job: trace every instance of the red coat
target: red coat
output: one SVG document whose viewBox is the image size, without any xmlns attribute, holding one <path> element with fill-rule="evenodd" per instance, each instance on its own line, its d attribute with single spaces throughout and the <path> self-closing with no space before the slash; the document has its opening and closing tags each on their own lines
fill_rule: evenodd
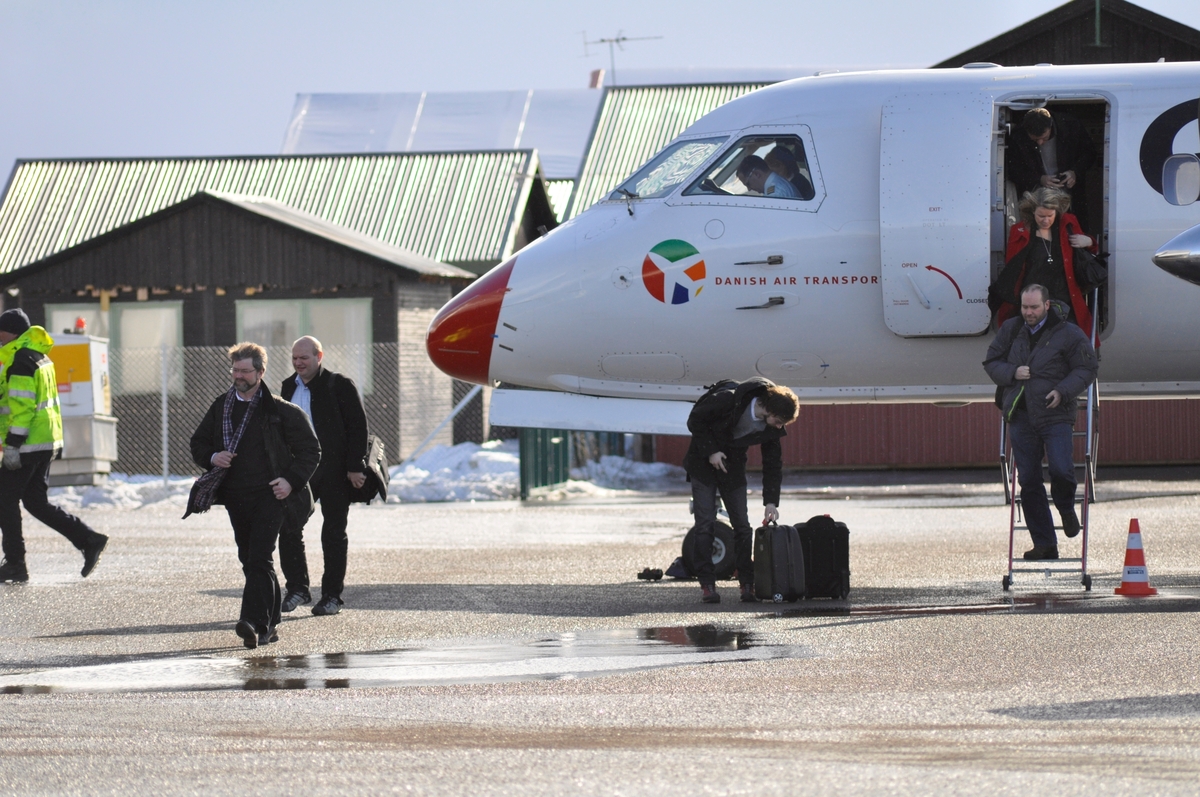
<svg viewBox="0 0 1200 797">
<path fill-rule="evenodd" d="M 1074 234 L 1082 233 L 1081 227 L 1075 216 L 1069 213 L 1060 213 L 1057 220 L 1062 260 L 1074 317 L 1079 325 L 1090 338 L 1092 329 L 1092 316 L 1086 302 L 1086 298 L 1076 281 L 1073 264 L 1073 249 L 1069 242 L 1068 224 Z M 1010 261 L 1031 242 L 1031 233 L 1029 225 L 1022 220 L 1011 227 L 1006 252 L 1006 262 Z M 1004 302 L 997 312 L 997 326 L 1001 325 L 1019 310 L 1012 303 Z M 1024 266 L 1017 282 L 1018 286 L 1024 286 Z M 1092 243 L 1092 250 L 1096 250 L 1096 244 Z"/>
</svg>

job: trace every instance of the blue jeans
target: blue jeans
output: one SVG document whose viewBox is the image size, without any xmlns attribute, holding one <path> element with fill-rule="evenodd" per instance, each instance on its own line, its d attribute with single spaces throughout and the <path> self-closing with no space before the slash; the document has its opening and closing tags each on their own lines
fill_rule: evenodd
<svg viewBox="0 0 1200 797">
<path fill-rule="evenodd" d="M 1074 506 L 1077 484 L 1073 459 L 1073 425 L 1065 423 L 1056 424 L 1045 431 L 1040 431 L 1031 424 L 1025 411 L 1017 411 L 1009 425 L 1009 435 L 1016 467 L 1024 516 L 1034 545 L 1040 547 L 1057 547 L 1057 540 L 1041 471 L 1043 455 L 1048 463 L 1053 501 L 1061 516 L 1075 516 Z"/>
</svg>

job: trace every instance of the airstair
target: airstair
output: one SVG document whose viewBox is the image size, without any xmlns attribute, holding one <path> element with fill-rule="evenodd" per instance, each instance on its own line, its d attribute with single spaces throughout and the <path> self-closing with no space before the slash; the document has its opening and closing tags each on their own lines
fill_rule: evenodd
<svg viewBox="0 0 1200 797">
<path fill-rule="evenodd" d="M 1090 526 L 1090 507 L 1095 501 L 1095 488 L 1098 436 L 1097 424 L 1099 409 L 1098 381 L 1093 381 L 1078 402 L 1078 412 L 1082 419 L 1077 418 L 1073 431 L 1074 450 L 1083 454 L 1074 456 L 1077 481 L 1082 489 L 1076 491 L 1076 514 L 1080 522 L 1080 553 L 1078 557 L 1053 560 L 1026 560 L 1014 557 L 1017 532 L 1027 532 L 1020 495 L 1017 469 L 1009 440 L 1007 419 L 1001 412 L 1000 433 L 1000 461 L 1006 500 L 1009 510 L 1008 569 L 1001 582 L 1003 590 L 1008 591 L 1014 582 L 1014 573 L 1042 574 L 1048 579 L 1055 573 L 1079 573 L 1084 590 L 1091 591 L 1092 578 L 1088 571 L 1088 549 Z M 1096 346 L 1099 330 L 1099 313 L 1097 309 L 1093 314 L 1092 344 Z M 1094 292 L 1091 307 L 1098 308 L 1098 296 Z M 1056 532 L 1062 530 L 1061 525 L 1055 525 Z M 1081 437 L 1084 441 L 1081 447 L 1078 442 Z M 1052 516 L 1058 513 L 1052 508 Z"/>
</svg>

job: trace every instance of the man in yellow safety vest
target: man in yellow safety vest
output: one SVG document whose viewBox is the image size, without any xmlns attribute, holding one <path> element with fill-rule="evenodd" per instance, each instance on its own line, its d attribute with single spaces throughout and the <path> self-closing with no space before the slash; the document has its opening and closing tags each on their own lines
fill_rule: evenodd
<svg viewBox="0 0 1200 797">
<path fill-rule="evenodd" d="M 64 536 L 82 553 L 84 560 L 81 576 L 86 577 L 93 571 L 109 538 L 93 530 L 80 519 L 49 503 L 47 494 L 50 463 L 60 455 L 62 447 L 62 424 L 54 365 L 47 355 L 55 343 L 42 326 L 31 326 L 28 316 L 18 308 L 0 313 L 0 419 L 0 438 L 3 442 L 3 467 L 0 471 L 0 523 L 4 560 L 0 567 L 0 582 L 28 582 L 22 526 L 21 502 L 31 515 Z"/>
</svg>

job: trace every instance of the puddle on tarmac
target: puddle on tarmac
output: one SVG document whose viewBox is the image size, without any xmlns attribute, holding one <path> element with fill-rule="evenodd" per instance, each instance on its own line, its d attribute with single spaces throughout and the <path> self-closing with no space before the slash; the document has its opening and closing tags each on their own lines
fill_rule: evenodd
<svg viewBox="0 0 1200 797">
<path fill-rule="evenodd" d="M 583 678 L 686 665 L 807 657 L 813 655 L 806 648 L 760 643 L 752 633 L 705 625 L 700 626 L 577 632 L 552 635 L 530 640 L 458 640 L 387 651 L 244 658 L 187 657 L 141 660 L 114 664 L 65 668 L 0 677 L 0 694 L 40 694 L 60 692 L 145 692 L 211 690 L 288 690 L 486 683 Z"/>
</svg>

